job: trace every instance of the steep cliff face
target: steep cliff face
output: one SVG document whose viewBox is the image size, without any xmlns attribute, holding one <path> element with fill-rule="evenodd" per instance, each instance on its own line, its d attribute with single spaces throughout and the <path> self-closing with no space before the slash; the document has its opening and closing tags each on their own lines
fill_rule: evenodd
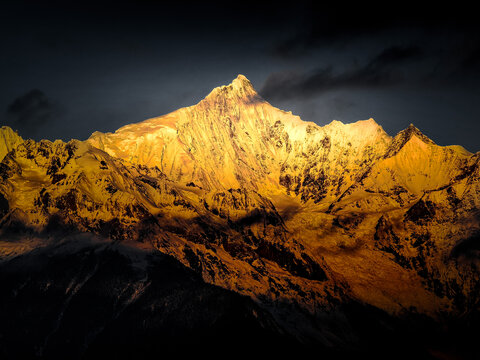
<svg viewBox="0 0 480 360">
<path fill-rule="evenodd" d="M 17 133 L 7 126 L 0 127 L 0 162 L 4 158 L 7 153 L 23 142 L 23 140 Z"/>
<path fill-rule="evenodd" d="M 294 151 L 286 158 L 282 164 L 279 180 L 281 185 L 286 189 L 287 194 L 299 196 L 302 203 L 310 200 L 314 203 L 329 204 L 340 197 L 346 190 L 360 179 L 373 163 L 382 157 L 390 143 L 391 139 L 373 119 L 348 124 L 335 121 L 323 127 L 308 125 L 304 137 L 294 143 Z"/>
<path fill-rule="evenodd" d="M 94 133 L 88 142 L 114 156 L 122 158 L 130 162 L 151 166 L 157 166 L 176 182 L 185 183 L 192 182 L 208 190 L 244 187 L 255 189 L 263 186 L 264 181 L 268 185 L 273 185 L 272 167 L 278 167 L 276 160 L 282 151 L 286 152 L 288 143 L 276 147 L 273 143 L 272 124 L 283 119 L 301 121 L 292 115 L 274 108 L 260 98 L 246 78 L 239 76 L 232 84 L 214 89 L 208 96 L 197 105 L 179 110 L 161 117 L 147 120 L 138 124 L 128 125 L 111 134 Z"/>
<path fill-rule="evenodd" d="M 325 127 L 302 121 L 299 117 L 273 107 L 258 95 L 249 81 L 240 74 L 230 85 L 215 88 L 207 97 L 196 105 L 178 110 L 164 116 L 125 126 L 114 133 L 95 133 L 86 141 L 114 156 L 122 158 L 130 162 L 150 166 L 157 166 L 173 181 L 184 183 L 192 182 L 207 190 L 220 190 L 239 187 L 257 190 L 269 194 L 287 191 L 302 195 L 303 200 L 314 199 L 319 200 L 328 195 L 335 196 L 375 159 L 382 155 L 391 138 L 372 119 L 346 125 L 336 121 Z M 322 189 L 316 185 L 321 182 L 322 176 L 329 179 Z M 334 191 L 325 190 L 336 185 Z"/>
<path fill-rule="evenodd" d="M 398 318 L 422 317 L 445 324 L 462 316 L 468 319 L 478 317 L 480 206 L 480 155 L 468 152 L 460 146 L 439 146 L 412 125 L 392 138 L 372 119 L 346 124 L 336 121 L 322 127 L 275 108 L 260 97 L 246 78 L 240 75 L 229 85 L 218 87 L 197 104 L 160 117 L 125 126 L 113 133 L 95 133 L 86 141 L 24 141 L 8 128 L 0 130 L 0 154 L 5 153 L 0 169 L 0 254 L 6 263 L 43 246 L 50 246 L 55 237 L 73 233 L 89 233 L 142 248 L 146 246 L 172 257 L 201 276 L 203 281 L 249 297 L 272 316 L 273 322 L 287 334 L 303 342 L 320 343 L 325 346 L 358 345 L 359 334 L 346 309 L 353 304 L 361 304 Z"/>
</svg>

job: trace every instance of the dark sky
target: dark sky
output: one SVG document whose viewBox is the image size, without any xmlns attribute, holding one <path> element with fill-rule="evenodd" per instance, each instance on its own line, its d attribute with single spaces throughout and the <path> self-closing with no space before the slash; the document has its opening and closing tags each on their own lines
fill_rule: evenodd
<svg viewBox="0 0 480 360">
<path fill-rule="evenodd" d="M 392 135 L 413 123 L 440 145 L 461 144 L 471 151 L 480 151 L 480 27 L 476 10 L 457 1 L 446 5 L 419 6 L 419 2 L 386 2 L 382 6 L 338 2 L 334 5 L 319 1 L 263 2 L 246 0 L 235 2 L 176 1 L 168 6 L 159 1 L 41 1 L 12 0 L 0 2 L 0 122 L 18 129 L 23 138 L 86 139 L 94 130 L 113 131 L 123 125 L 166 113 L 198 102 L 215 86 L 227 84 L 240 73 L 246 75 L 265 99 L 276 106 L 322 125 L 334 119 L 347 122 L 373 117 Z"/>
</svg>

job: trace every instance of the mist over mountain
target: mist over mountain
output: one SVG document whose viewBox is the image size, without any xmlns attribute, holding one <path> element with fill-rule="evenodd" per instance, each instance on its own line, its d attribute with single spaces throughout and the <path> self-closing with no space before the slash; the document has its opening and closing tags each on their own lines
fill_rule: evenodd
<svg viewBox="0 0 480 360">
<path fill-rule="evenodd" d="M 0 129 L 0 275 L 3 284 L 0 290 L 0 353 L 3 358 L 94 358 L 109 355 L 124 358 L 182 352 L 205 353 L 212 349 L 246 353 L 255 347 L 266 354 L 306 354 L 313 349 L 325 359 L 366 355 L 375 358 L 474 358 L 480 354 L 474 342 L 479 331 L 480 171 L 480 153 L 472 154 L 459 145 L 439 146 L 412 124 L 392 137 L 373 118 L 346 124 L 336 120 L 323 127 L 272 106 L 258 94 L 248 79 L 240 74 L 231 84 L 215 88 L 198 104 L 121 128 L 113 133 L 94 132 L 86 141 L 28 141 L 7 126 Z"/>
</svg>

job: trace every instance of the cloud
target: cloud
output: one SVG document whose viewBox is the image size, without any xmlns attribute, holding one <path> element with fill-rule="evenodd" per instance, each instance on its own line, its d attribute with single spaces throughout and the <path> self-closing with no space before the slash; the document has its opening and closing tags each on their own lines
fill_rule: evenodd
<svg viewBox="0 0 480 360">
<path fill-rule="evenodd" d="M 265 82 L 260 92 L 262 96 L 268 99 L 284 100 L 290 98 L 307 98 L 328 91 L 345 88 L 375 88 L 384 87 L 400 83 L 404 80 L 403 73 L 399 67 L 407 61 L 414 60 L 420 58 L 423 54 L 420 48 L 416 47 L 403 47 L 395 46 L 383 50 L 363 66 L 351 68 L 339 73 L 335 72 L 333 66 L 316 69 L 308 73 L 284 72 L 274 73 L 269 76 Z"/>
<path fill-rule="evenodd" d="M 474 11 L 466 11 L 464 7 L 438 6 L 433 13 L 431 6 L 417 3 L 413 4 L 401 3 L 404 5 L 393 8 L 390 3 L 381 4 L 360 2 L 346 6 L 342 3 L 311 1 L 304 6 L 304 11 L 302 20 L 295 30 L 277 43 L 273 49 L 273 55 L 283 58 L 293 58 L 306 55 L 315 50 L 328 47 L 348 44 L 361 38 L 376 41 L 387 34 L 390 39 L 396 37 L 401 33 L 404 40 L 413 40 L 426 37 L 431 38 L 433 34 L 439 37 L 450 37 L 454 31 L 463 34 L 469 34 L 473 31 L 478 31 L 479 26 Z"/>
<path fill-rule="evenodd" d="M 56 117 L 58 111 L 56 105 L 41 91 L 37 89 L 34 89 L 15 99 L 7 108 L 7 124 L 19 131 L 22 134 L 36 134 L 41 127 L 43 127 L 50 122 Z"/>
<path fill-rule="evenodd" d="M 359 105 L 358 104 L 350 100 L 343 97 L 333 97 L 335 98 L 331 99 L 331 103 L 334 109 L 338 112 L 343 112 L 350 109 L 355 107 Z"/>
<path fill-rule="evenodd" d="M 381 67 L 398 63 L 415 58 L 419 58 L 423 55 L 422 51 L 419 47 L 415 46 L 405 47 L 398 46 L 394 46 L 386 49 L 379 53 L 371 62 L 371 66 Z"/>
</svg>

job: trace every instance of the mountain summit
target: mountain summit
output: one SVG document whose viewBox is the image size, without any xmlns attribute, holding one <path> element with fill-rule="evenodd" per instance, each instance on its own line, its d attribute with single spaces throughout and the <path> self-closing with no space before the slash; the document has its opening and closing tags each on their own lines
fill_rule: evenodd
<svg viewBox="0 0 480 360">
<path fill-rule="evenodd" d="M 122 158 L 132 163 L 158 167 L 170 177 L 184 183 L 192 182 L 206 189 L 223 189 L 244 187 L 255 190 L 274 191 L 283 187 L 279 182 L 282 170 L 288 168 L 291 161 L 295 161 L 299 174 L 290 174 L 303 182 L 305 162 L 304 154 L 322 143 L 330 145 L 322 150 L 333 167 L 332 172 L 337 171 L 334 165 L 345 151 L 347 144 L 358 144 L 355 150 L 377 149 L 376 157 L 381 156 L 389 141 L 389 136 L 372 120 L 351 126 L 335 122 L 322 128 L 314 123 L 304 122 L 299 117 L 273 107 L 259 96 L 248 79 L 240 74 L 231 84 L 215 88 L 207 97 L 196 105 L 178 110 L 164 116 L 125 126 L 112 134 L 95 133 L 86 141 L 114 156 Z M 334 139 L 336 143 L 330 143 L 328 139 Z"/>
<path fill-rule="evenodd" d="M 0 324 L 0 337 L 9 347 L 24 341 L 24 332 L 11 332 L 8 324 L 19 323 L 30 335 L 25 351 L 46 356 L 59 344 L 80 354 L 111 349 L 110 341 L 137 329 L 131 349 L 150 348 L 154 342 L 173 347 L 166 336 L 170 328 L 193 343 L 198 336 L 232 332 L 229 323 L 240 324 L 246 329 L 234 333 L 252 342 L 246 334 L 270 337 L 274 344 L 291 344 L 294 349 L 309 343 L 337 354 L 357 354 L 375 348 L 384 357 L 383 347 L 419 351 L 421 358 L 437 350 L 439 338 L 450 338 L 450 333 L 437 334 L 455 324 L 451 333 L 465 324 L 462 337 L 480 331 L 479 314 L 480 154 L 472 154 L 458 146 L 440 147 L 412 125 L 392 138 L 372 119 L 346 124 L 336 120 L 322 127 L 274 107 L 259 96 L 248 79 L 240 74 L 231 84 L 215 88 L 198 104 L 121 128 L 113 133 L 94 132 L 87 141 L 25 141 L 10 128 L 0 128 L 0 274 L 4 292 L 0 294 L 0 317 L 10 320 Z M 30 306 L 31 293 L 43 299 Z M 424 345 L 424 334 L 433 334 Z"/>
<path fill-rule="evenodd" d="M 239 74 L 229 85 L 221 86 L 214 89 L 211 92 L 206 98 L 206 99 L 218 97 L 230 98 L 248 100 L 259 97 L 251 82 L 243 75 Z"/>
</svg>

